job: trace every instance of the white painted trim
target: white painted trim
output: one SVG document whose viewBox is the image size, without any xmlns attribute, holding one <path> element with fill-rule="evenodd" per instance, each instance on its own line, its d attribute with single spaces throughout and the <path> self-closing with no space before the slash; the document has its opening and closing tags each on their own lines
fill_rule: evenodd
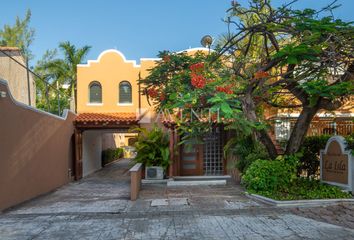
<svg viewBox="0 0 354 240">
<path fill-rule="evenodd" d="M 346 199 L 347 198 L 335 199 L 318 199 L 298 200 L 277 200 L 263 196 L 257 194 L 253 194 L 249 193 L 246 192 L 246 196 L 252 199 L 257 200 L 264 203 L 279 207 L 291 207 L 300 206 L 320 206 L 335 205 L 345 203 L 354 203 L 354 199 L 350 198 Z"/>
<path fill-rule="evenodd" d="M 88 103 L 85 105 L 90 106 L 103 106 L 103 103 Z"/>
<path fill-rule="evenodd" d="M 160 61 L 163 59 L 161 58 L 140 58 L 140 62 L 143 61 Z"/>
<path fill-rule="evenodd" d="M 205 51 L 209 52 L 209 48 L 199 47 L 194 47 L 196 48 L 191 48 L 175 52 L 178 53 L 186 52 L 197 51 Z M 211 52 L 213 52 L 216 50 L 210 49 Z"/>
<path fill-rule="evenodd" d="M 323 113 L 319 113 L 321 114 L 316 114 L 317 117 L 354 117 L 354 113 Z M 277 114 L 277 117 L 299 117 L 300 115 L 300 113 L 281 113 Z"/>
<path fill-rule="evenodd" d="M 56 118 L 60 120 L 66 120 L 68 116 L 68 112 L 70 111 L 72 113 L 76 115 L 75 113 L 70 110 L 66 109 L 63 110 L 63 112 L 62 116 L 60 116 L 44 111 L 28 105 L 18 101 L 14 98 L 11 92 L 7 81 L 3 79 L 0 79 L 0 84 L 4 85 L 7 89 L 8 94 L 7 95 L 6 97 L 9 96 L 12 102 L 16 105 L 22 108 L 24 108 L 31 111 L 36 112 L 40 114 L 48 115 L 48 116 Z M 1 98 L 0 100 L 1 102 Z"/>
<path fill-rule="evenodd" d="M 194 181 L 168 181 L 167 184 L 168 188 L 170 186 L 197 186 L 214 185 L 226 185 L 226 180 L 200 180 L 202 181 L 196 180 L 192 180 Z"/>
<path fill-rule="evenodd" d="M 132 63 L 133 65 L 133 67 L 138 68 L 142 66 L 139 64 L 137 64 L 136 60 L 127 60 L 124 54 L 118 50 L 114 49 L 107 49 L 100 53 L 100 54 L 96 60 L 88 60 L 86 64 L 78 64 L 77 67 L 90 67 L 92 63 L 99 63 L 101 59 L 105 54 L 110 53 L 115 53 L 119 55 L 123 60 L 126 63 Z M 191 48 L 179 51 L 174 52 L 176 53 L 188 52 L 195 51 L 209 51 L 209 48 L 199 47 L 195 47 L 197 48 Z M 159 61 L 162 59 L 160 58 L 140 58 L 140 62 L 143 61 Z M 216 50 L 210 49 L 211 53 L 212 52 Z"/>
<path fill-rule="evenodd" d="M 347 144 L 344 137 L 337 135 L 338 136 L 334 136 L 330 137 L 326 144 L 324 152 L 327 153 L 328 151 L 329 146 L 331 142 L 337 141 L 339 144 L 341 148 L 341 152 L 344 153 L 346 153 L 346 149 L 345 149 L 347 145 Z"/>
<path fill-rule="evenodd" d="M 132 106 L 135 104 L 131 103 L 119 103 L 118 101 L 117 106 Z"/>
<path fill-rule="evenodd" d="M 121 52 L 115 49 L 109 49 L 100 53 L 100 54 L 96 60 L 89 60 L 88 59 L 87 64 L 78 64 L 77 67 L 91 67 L 89 66 L 93 63 L 99 63 L 101 59 L 105 54 L 110 53 L 115 53 L 117 54 L 123 59 L 124 63 L 129 63 L 133 64 L 133 67 L 138 68 L 141 66 L 137 64 L 135 60 L 127 60 L 124 54 Z"/>
</svg>

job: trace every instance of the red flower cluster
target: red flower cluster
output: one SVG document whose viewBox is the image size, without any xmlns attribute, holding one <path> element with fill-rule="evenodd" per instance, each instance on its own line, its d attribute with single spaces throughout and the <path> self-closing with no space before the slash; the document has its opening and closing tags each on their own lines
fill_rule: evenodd
<svg viewBox="0 0 354 240">
<path fill-rule="evenodd" d="M 216 91 L 221 92 L 223 92 L 227 94 L 232 94 L 234 93 L 232 89 L 231 90 L 232 85 L 231 84 L 224 87 L 218 86 L 216 87 Z"/>
<path fill-rule="evenodd" d="M 206 84 L 206 80 L 204 76 L 203 75 L 199 75 L 193 72 L 191 74 L 191 84 L 196 88 L 204 88 L 204 87 Z"/>
<path fill-rule="evenodd" d="M 254 76 L 255 79 L 265 78 L 269 76 L 270 75 L 266 72 L 262 71 L 259 71 L 255 73 Z"/>
<path fill-rule="evenodd" d="M 158 90 L 157 92 L 156 88 L 149 88 L 147 92 L 148 95 L 152 98 L 156 98 L 158 95 Z"/>
<path fill-rule="evenodd" d="M 164 101 L 166 98 L 164 93 L 160 93 L 162 94 L 159 96 L 160 101 Z"/>
<path fill-rule="evenodd" d="M 204 87 L 206 84 L 206 78 L 202 75 L 202 71 L 204 68 L 204 63 L 202 62 L 198 63 L 197 63 L 190 66 L 191 74 L 191 84 L 196 88 L 204 88 Z"/>
<path fill-rule="evenodd" d="M 198 63 L 196 63 L 190 66 L 190 70 L 193 72 L 200 72 L 204 67 L 204 63 L 202 62 Z"/>
</svg>

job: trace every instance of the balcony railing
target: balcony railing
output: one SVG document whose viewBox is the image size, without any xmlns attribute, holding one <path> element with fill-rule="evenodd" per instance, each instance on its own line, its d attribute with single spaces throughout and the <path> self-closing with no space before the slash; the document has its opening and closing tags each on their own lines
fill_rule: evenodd
<svg viewBox="0 0 354 240">
<path fill-rule="evenodd" d="M 335 118 L 318 118 L 312 121 L 308 130 L 307 136 L 332 135 L 340 135 L 345 136 L 350 135 L 354 133 L 354 118 L 342 117 Z M 289 139 L 291 132 L 295 125 L 297 118 L 289 117 L 280 117 L 271 119 L 270 123 L 272 127 L 271 126 L 271 131 L 275 136 L 276 140 L 280 140 L 280 141 Z"/>
</svg>

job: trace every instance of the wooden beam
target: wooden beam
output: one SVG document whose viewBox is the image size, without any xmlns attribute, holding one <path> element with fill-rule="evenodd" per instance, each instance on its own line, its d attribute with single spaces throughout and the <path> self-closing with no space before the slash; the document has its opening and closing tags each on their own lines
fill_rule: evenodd
<svg viewBox="0 0 354 240">
<path fill-rule="evenodd" d="M 138 127 L 138 124 L 105 124 L 107 125 L 97 124 L 97 125 L 89 123 L 85 124 L 81 123 L 75 123 L 76 130 L 77 129 L 87 130 L 92 129 L 128 129 L 134 127 Z"/>
</svg>

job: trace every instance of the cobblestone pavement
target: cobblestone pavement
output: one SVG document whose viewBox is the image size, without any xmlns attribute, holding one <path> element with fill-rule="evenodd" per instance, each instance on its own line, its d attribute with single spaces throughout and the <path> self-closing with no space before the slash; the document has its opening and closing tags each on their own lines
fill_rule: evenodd
<svg viewBox="0 0 354 240">
<path fill-rule="evenodd" d="M 291 210 L 290 212 L 297 215 L 323 222 L 334 224 L 345 227 L 349 228 L 354 229 L 354 204 L 338 204 L 340 205 L 306 208 L 296 208 Z"/>
<path fill-rule="evenodd" d="M 134 202 L 129 201 L 129 177 L 128 173 L 129 161 L 125 160 L 113 164 L 94 174 L 78 182 L 71 183 L 53 192 L 13 208 L 0 215 L 0 239 L 134 239 L 354 239 L 354 206 L 349 204 L 343 205 L 303 208 L 281 208 L 271 207 L 247 198 L 240 186 L 229 184 L 225 186 L 179 187 L 170 188 L 165 185 L 144 185 L 138 201 Z"/>
</svg>

